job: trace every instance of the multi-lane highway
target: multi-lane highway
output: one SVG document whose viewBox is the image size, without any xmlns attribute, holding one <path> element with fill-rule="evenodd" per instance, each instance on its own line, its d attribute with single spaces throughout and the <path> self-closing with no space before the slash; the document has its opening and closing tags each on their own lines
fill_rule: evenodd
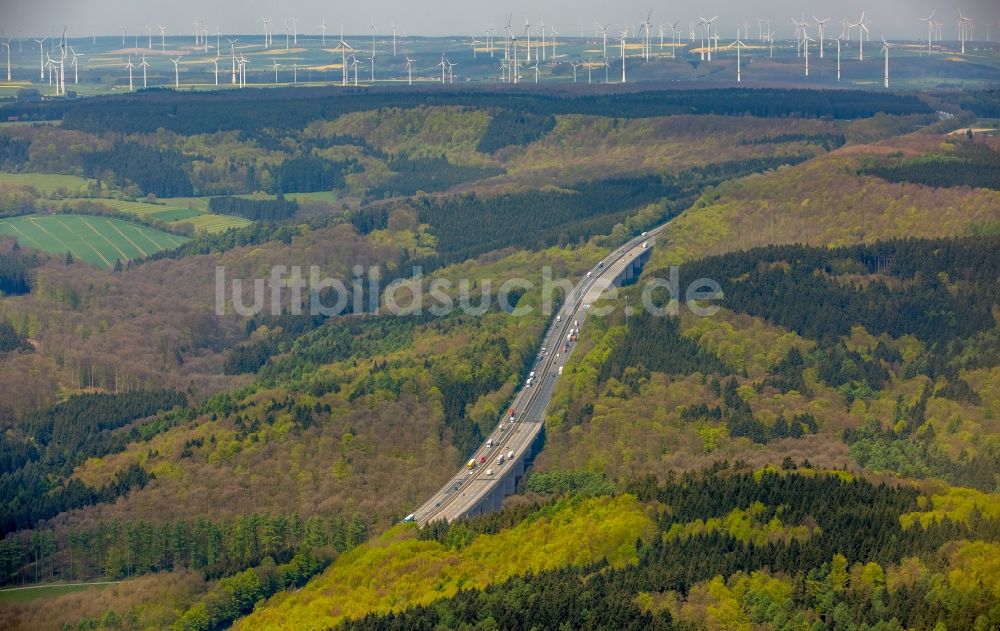
<svg viewBox="0 0 1000 631">
<path fill-rule="evenodd" d="M 511 405 L 515 413 L 514 420 L 506 413 L 486 441 L 474 452 L 475 468 L 464 467 L 407 519 L 423 525 L 431 521 L 446 519 L 450 521 L 476 511 L 488 497 L 495 497 L 498 490 L 511 483 L 508 469 L 523 459 L 540 432 L 545 412 L 559 375 L 559 369 L 566 364 L 568 353 L 563 352 L 570 331 L 583 326 L 589 308 L 623 273 L 631 263 L 653 245 L 654 237 L 662 230 L 662 226 L 626 243 L 600 262 L 575 286 L 546 332 L 536 364 L 530 386 L 522 385 Z M 498 462 L 501 454 L 505 457 L 502 464 Z M 570 353 L 576 344 L 570 343 Z"/>
</svg>

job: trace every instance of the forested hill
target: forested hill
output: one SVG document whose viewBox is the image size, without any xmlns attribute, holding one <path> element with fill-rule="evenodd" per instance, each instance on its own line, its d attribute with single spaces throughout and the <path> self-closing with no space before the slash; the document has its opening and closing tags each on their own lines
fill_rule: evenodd
<svg viewBox="0 0 1000 631">
<path fill-rule="evenodd" d="M 61 120 L 66 128 L 92 132 L 149 133 L 161 128 L 185 134 L 210 133 L 224 130 L 295 129 L 319 119 L 331 120 L 345 113 L 389 107 L 409 108 L 439 105 L 498 108 L 529 112 L 540 115 L 565 114 L 615 115 L 626 119 L 685 114 L 751 115 L 761 117 L 827 117 L 839 119 L 866 118 L 878 113 L 899 115 L 932 113 L 929 107 L 914 96 L 855 90 L 833 91 L 782 89 L 714 89 L 657 91 L 573 97 L 526 93 L 515 94 L 480 91 L 415 91 L 373 90 L 360 93 L 327 88 L 284 90 L 271 88 L 198 94 L 181 94 L 166 90 L 150 91 L 135 95 L 104 97 L 60 103 L 6 105 L 0 112 L 26 120 Z"/>
</svg>

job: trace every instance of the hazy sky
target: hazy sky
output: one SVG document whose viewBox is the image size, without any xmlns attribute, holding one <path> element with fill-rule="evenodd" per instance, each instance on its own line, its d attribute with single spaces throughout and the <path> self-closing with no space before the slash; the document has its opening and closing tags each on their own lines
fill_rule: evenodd
<svg viewBox="0 0 1000 631">
<path fill-rule="evenodd" d="M 790 37 L 793 29 L 789 16 L 801 14 L 833 18 L 831 22 L 839 24 L 841 17 L 856 19 L 865 8 L 873 40 L 881 33 L 894 38 L 913 38 L 926 32 L 926 26 L 917 19 L 937 9 L 935 20 L 944 22 L 944 39 L 956 40 L 958 8 L 976 21 L 975 39 L 986 39 L 985 23 L 992 23 L 991 40 L 1000 38 L 1000 0 L 962 0 L 961 5 L 933 0 L 834 0 L 828 2 L 785 0 L 709 0 L 694 2 L 654 2 L 650 0 L 516 0 L 509 2 L 473 0 L 377 0 L 342 2 L 311 0 L 0 0 L 0 33 L 6 36 L 52 35 L 69 26 L 71 36 L 89 35 L 94 27 L 99 34 L 120 34 L 122 25 L 131 33 L 146 33 L 146 25 L 167 25 L 169 34 L 192 34 L 195 15 L 205 19 L 213 33 L 217 25 L 225 33 L 262 33 L 262 16 L 272 17 L 275 37 L 284 32 L 283 19 L 297 17 L 299 34 L 319 34 L 319 24 L 324 17 L 330 34 L 339 31 L 341 23 L 349 34 L 366 33 L 373 18 L 379 33 L 390 33 L 392 23 L 398 24 L 400 34 L 430 35 L 482 33 L 487 27 L 502 28 L 506 13 L 513 13 L 513 23 L 523 29 L 525 15 L 535 25 L 541 20 L 564 35 L 593 34 L 595 19 L 620 30 L 626 23 L 636 24 L 652 7 L 654 25 L 680 20 L 684 26 L 701 14 L 719 15 L 720 33 L 727 38 L 735 34 L 736 25 L 749 20 L 752 34 L 757 32 L 756 17 L 771 18 L 778 37 Z M 840 26 L 830 27 L 831 37 L 840 33 Z"/>
</svg>

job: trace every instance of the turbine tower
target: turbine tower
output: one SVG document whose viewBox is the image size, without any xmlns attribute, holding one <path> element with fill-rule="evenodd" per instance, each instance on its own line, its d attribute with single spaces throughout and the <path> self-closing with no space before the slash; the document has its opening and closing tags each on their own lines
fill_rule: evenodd
<svg viewBox="0 0 1000 631">
<path fill-rule="evenodd" d="M 11 66 L 10 57 L 10 46 L 11 38 L 1 44 L 6 47 L 7 73 L 7 82 L 11 82 L 12 80 Z"/>
<path fill-rule="evenodd" d="M 863 11 L 859 20 L 856 24 L 849 25 L 849 28 L 858 28 L 859 36 L 859 61 L 863 61 L 863 46 L 866 36 L 868 33 L 868 28 L 865 22 L 865 12 Z"/>
<path fill-rule="evenodd" d="M 930 53 L 931 52 L 932 40 L 933 31 L 932 30 L 934 25 L 933 20 L 936 10 L 933 10 L 929 16 L 925 18 L 919 18 L 920 21 L 925 21 L 927 24 L 927 52 Z"/>
<path fill-rule="evenodd" d="M 884 53 L 884 88 L 889 88 L 889 49 L 894 45 L 889 43 L 885 39 L 883 35 L 881 38 L 883 42 L 882 52 Z"/>
<path fill-rule="evenodd" d="M 125 67 L 128 69 L 129 77 L 129 91 L 134 91 L 133 82 L 133 70 L 135 67 L 131 61 L 131 55 L 128 55 L 128 61 Z"/>
<path fill-rule="evenodd" d="M 42 39 L 38 39 L 34 40 L 39 44 L 40 56 L 40 80 L 44 81 L 45 77 L 45 72 L 44 70 L 45 66 L 44 43 L 49 37 L 43 37 Z"/>
<path fill-rule="evenodd" d="M 819 41 L 819 55 L 821 59 L 824 58 L 824 40 L 825 26 L 830 20 L 830 18 L 820 19 L 815 16 L 813 16 L 817 24 L 818 29 Z"/>
<path fill-rule="evenodd" d="M 971 30 L 971 27 L 973 20 L 964 16 L 959 8 L 959 31 L 961 47 L 961 54 L 965 55 L 965 44 L 968 38 L 967 30 Z"/>
<path fill-rule="evenodd" d="M 179 89 L 179 63 L 183 56 L 179 56 L 179 57 L 175 59 L 171 59 L 175 67 L 175 89 Z"/>
<path fill-rule="evenodd" d="M 738 38 L 727 48 L 737 47 L 737 82 L 740 83 L 741 81 L 741 49 L 746 45 Z"/>
<path fill-rule="evenodd" d="M 141 61 L 139 65 L 143 70 L 143 89 L 147 88 L 147 69 L 150 65 L 147 61 L 144 54 Z"/>
</svg>

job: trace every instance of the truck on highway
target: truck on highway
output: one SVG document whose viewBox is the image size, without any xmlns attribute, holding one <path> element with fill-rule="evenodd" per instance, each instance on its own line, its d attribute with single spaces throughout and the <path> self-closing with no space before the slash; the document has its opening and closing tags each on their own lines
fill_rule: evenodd
<svg viewBox="0 0 1000 631">
<path fill-rule="evenodd" d="M 467 469 L 471 470 L 475 468 L 476 466 L 476 462 L 475 458 L 468 460 L 467 467 Z"/>
<path fill-rule="evenodd" d="M 486 474 L 488 476 L 492 476 L 493 473 L 492 469 L 487 469 Z"/>
<path fill-rule="evenodd" d="M 509 450 L 507 454 L 507 459 L 508 461 L 513 460 L 514 455 L 514 451 L 513 450 Z"/>
<path fill-rule="evenodd" d="M 497 464 L 498 466 L 503 464 L 505 459 L 505 455 L 501 453 L 498 458 L 497 460 Z"/>
</svg>

